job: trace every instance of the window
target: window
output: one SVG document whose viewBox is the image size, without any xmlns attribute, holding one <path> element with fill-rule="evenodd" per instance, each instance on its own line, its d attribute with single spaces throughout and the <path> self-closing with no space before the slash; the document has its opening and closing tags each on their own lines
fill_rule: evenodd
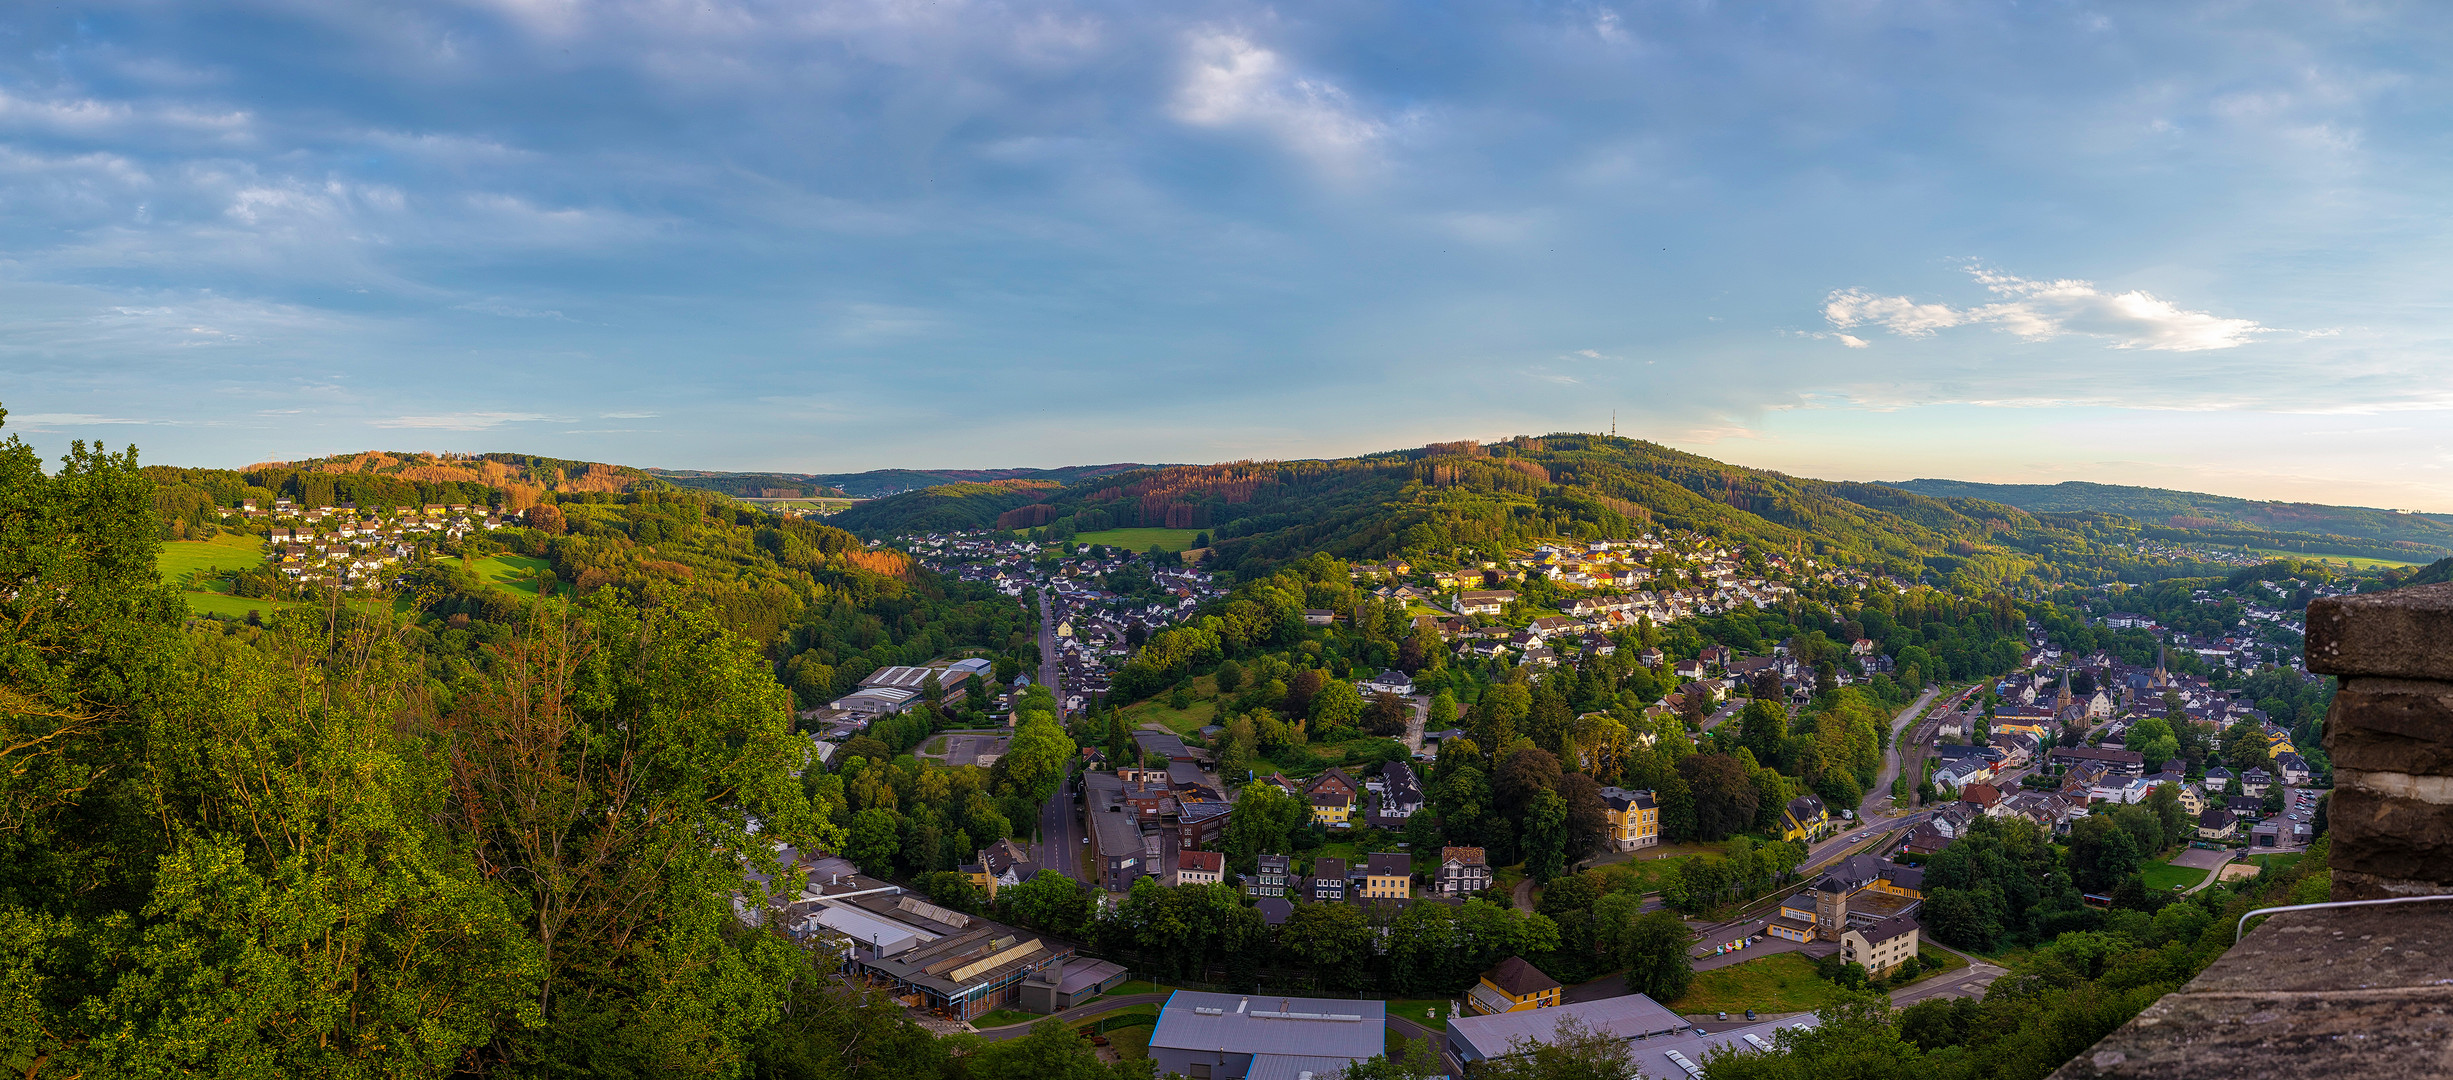
<svg viewBox="0 0 2453 1080">
<path fill-rule="evenodd" d="M 1193 1080 L 1210 1080 L 1212 1067 L 1211 1063 L 1192 1063 L 1189 1067 L 1190 1071 L 1188 1075 Z"/>
</svg>

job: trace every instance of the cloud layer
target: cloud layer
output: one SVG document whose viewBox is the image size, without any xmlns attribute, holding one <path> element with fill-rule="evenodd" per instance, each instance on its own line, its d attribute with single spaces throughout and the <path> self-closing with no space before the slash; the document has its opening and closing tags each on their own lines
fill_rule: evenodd
<svg viewBox="0 0 2453 1080">
<path fill-rule="evenodd" d="M 1798 5 L 1775 20 L 1722 4 L 1451 5 L 820 0 L 409 0 L 102 0 L 24 11 L 0 40 L 0 394 L 33 439 L 139 436 L 152 460 L 232 463 L 368 447 L 526 450 L 648 464 L 842 468 L 1332 453 L 1451 437 L 1603 426 L 1726 442 L 1809 412 L 1883 426 L 1895 411 L 1969 403 L 2036 413 L 2103 406 L 2233 416 L 2245 445 L 2272 414 L 2430 408 L 2445 402 L 2445 99 L 2453 26 L 2423 6 L 2322 7 L 2227 0 L 2154 6 Z M 2440 459 L 2416 424 L 2377 473 Z"/>
</svg>

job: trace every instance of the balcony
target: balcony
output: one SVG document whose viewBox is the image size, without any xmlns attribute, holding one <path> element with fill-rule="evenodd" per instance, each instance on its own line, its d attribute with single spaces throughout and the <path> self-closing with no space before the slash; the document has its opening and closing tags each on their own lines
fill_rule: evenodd
<svg viewBox="0 0 2453 1080">
<path fill-rule="evenodd" d="M 2453 899 L 2284 913 L 2268 917 L 2220 960 L 2054 1073 L 2055 1080 L 2178 1078 L 2182 1080 L 2316 1076 L 2344 1080 L 2453 1076 Z M 2307 667 L 2344 680 L 2327 720 L 2326 746 L 2338 769 L 2331 814 L 2334 901 L 2453 895 L 2453 584 L 2317 601 L 2308 612 Z"/>
</svg>

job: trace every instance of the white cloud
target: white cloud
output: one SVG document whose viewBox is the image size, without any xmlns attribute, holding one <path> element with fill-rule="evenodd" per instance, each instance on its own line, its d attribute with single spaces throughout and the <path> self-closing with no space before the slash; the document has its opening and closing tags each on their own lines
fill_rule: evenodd
<svg viewBox="0 0 2453 1080">
<path fill-rule="evenodd" d="M 1900 336 L 1923 337 L 1951 327 L 1991 324 L 2032 343 L 2069 335 L 2107 340 L 2113 348 L 2187 352 L 2233 348 L 2275 331 L 2254 321 L 2189 310 L 2143 291 L 2108 293 L 2087 280 L 2029 280 L 1976 265 L 1968 273 L 2002 301 L 1960 309 L 1944 303 L 1921 303 L 1906 296 L 1879 296 L 1858 288 L 1834 291 L 1827 299 L 1823 316 L 1836 331 L 1878 325 Z M 1849 334 L 1837 335 L 1848 348 L 1864 348 L 1868 343 Z"/>
<path fill-rule="evenodd" d="M 1389 128 L 1361 113 L 1344 89 L 1329 81 L 1306 77 L 1292 70 L 1279 54 L 1238 33 L 1211 29 L 1191 34 L 1187 70 L 1172 105 L 1172 114 L 1182 123 L 1211 128 L 1251 127 L 1267 131 L 1293 149 L 1336 171 L 1351 170 Z"/>
<path fill-rule="evenodd" d="M 8 426 L 50 431 L 65 428 L 98 425 L 149 425 L 157 422 L 151 420 L 77 413 L 12 413 L 5 418 Z"/>
</svg>

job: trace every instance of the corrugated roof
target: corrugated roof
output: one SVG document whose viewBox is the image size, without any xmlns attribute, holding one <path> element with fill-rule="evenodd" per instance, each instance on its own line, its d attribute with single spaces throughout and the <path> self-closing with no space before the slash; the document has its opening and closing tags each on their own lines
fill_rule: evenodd
<svg viewBox="0 0 2453 1080">
<path fill-rule="evenodd" d="M 1548 1041 L 1560 1021 L 1572 1016 L 1588 1027 L 1627 1039 L 1681 1030 L 1687 1026 L 1684 1020 L 1646 995 L 1633 994 L 1599 1000 L 1500 1014 L 1452 1018 L 1448 1030 L 1480 1057 L 1503 1056 L 1517 1040 Z M 1659 1075 L 1659 1069 L 1647 1068 L 1647 1075 Z"/>
<path fill-rule="evenodd" d="M 1148 1045 L 1174 1049 L 1256 1055 L 1254 1076 L 1259 1076 L 1260 1057 L 1310 1057 L 1334 1059 L 1335 1064 L 1311 1069 L 1317 1074 L 1336 1075 L 1348 1061 L 1367 1059 L 1385 1052 L 1386 1006 L 1381 1001 L 1296 998 L 1273 995 L 1239 995 L 1176 990 L 1163 1007 Z"/>
</svg>

